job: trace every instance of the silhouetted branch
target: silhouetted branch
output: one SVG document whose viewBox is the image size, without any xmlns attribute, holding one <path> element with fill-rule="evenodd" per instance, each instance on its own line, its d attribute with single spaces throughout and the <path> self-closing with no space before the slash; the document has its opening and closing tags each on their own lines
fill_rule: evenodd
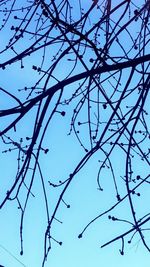
<svg viewBox="0 0 150 267">
<path fill-rule="evenodd" d="M 40 195 L 44 208 L 45 216 L 43 220 L 46 225 L 44 235 L 44 251 L 42 267 L 44 266 L 53 243 L 62 245 L 64 241 L 59 241 L 53 231 L 54 223 L 63 224 L 59 212 L 62 204 L 64 208 L 72 208 L 71 199 L 67 200 L 66 194 L 75 178 L 81 182 L 77 175 L 81 170 L 86 171 L 86 165 L 95 160 L 95 164 L 93 173 L 99 192 L 104 198 L 99 214 L 87 222 L 78 237 L 81 238 L 87 229 L 98 220 L 113 211 L 114 215 L 108 215 L 109 223 L 127 224 L 127 229 L 121 234 L 114 233 L 114 238 L 103 245 L 103 247 L 121 239 L 121 247 L 120 252 L 123 256 L 126 246 L 126 238 L 130 236 L 129 243 L 138 236 L 145 247 L 150 252 L 149 243 L 143 233 L 149 230 L 149 208 L 147 204 L 146 194 L 141 190 L 150 184 L 149 174 L 150 156 L 149 142 L 150 138 L 149 121 L 149 95 L 150 81 L 149 26 L 150 4 L 148 0 L 143 0 L 137 3 L 131 0 L 119 1 L 119 4 L 110 0 L 98 1 L 88 1 L 71 2 L 67 0 L 54 1 L 40 0 L 22 1 L 15 0 L 11 1 L 0 1 L 0 34 L 4 37 L 0 47 L 1 60 L 0 65 L 2 79 L 0 89 L 0 116 L 1 124 L 0 135 L 2 156 L 6 161 L 9 156 L 13 157 L 15 176 L 11 176 L 9 186 L 2 196 L 0 204 L 0 209 L 5 208 L 6 202 L 16 203 L 20 214 L 20 255 L 24 254 L 24 232 L 25 216 L 29 216 L 28 207 L 29 201 Z M 68 163 L 60 165 L 57 171 L 53 164 L 53 149 L 58 146 L 62 160 L 67 154 L 67 145 L 63 146 L 63 141 L 58 144 L 59 138 L 64 136 L 64 143 L 70 145 L 69 140 L 77 141 L 79 153 L 77 162 L 72 154 L 67 155 L 72 164 L 68 174 L 62 175 L 62 170 L 69 168 Z M 61 121 L 63 125 L 60 133 L 56 131 L 56 137 L 53 132 L 54 124 L 59 126 Z M 108 188 L 111 192 L 112 203 L 104 199 Z M 54 181 L 52 176 L 54 167 L 61 177 Z M 137 196 L 139 203 L 145 203 L 144 209 L 140 211 L 136 198 Z M 50 166 L 48 175 L 43 164 L 43 156 L 46 166 Z M 49 199 L 49 189 L 54 196 L 53 203 Z M 40 180 L 40 186 L 35 187 L 37 175 Z M 85 194 L 89 184 L 88 179 L 85 185 Z M 118 206 L 123 213 L 118 215 Z M 93 203 L 95 208 L 97 203 Z"/>
</svg>

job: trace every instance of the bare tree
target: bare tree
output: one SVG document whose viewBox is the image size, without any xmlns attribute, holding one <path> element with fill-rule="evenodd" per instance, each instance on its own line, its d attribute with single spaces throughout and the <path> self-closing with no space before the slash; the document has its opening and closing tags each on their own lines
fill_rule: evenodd
<svg viewBox="0 0 150 267">
<path fill-rule="evenodd" d="M 120 253 L 124 255 L 124 242 L 128 239 L 128 243 L 138 236 L 145 247 L 150 251 L 146 233 L 149 228 L 150 214 L 149 206 L 143 188 L 149 187 L 150 179 L 149 167 L 150 163 L 149 158 L 150 151 L 149 144 L 150 135 L 148 122 L 149 117 L 150 59 L 149 49 L 150 43 L 150 30 L 149 26 L 150 0 L 135 1 L 127 0 L 122 1 L 100 0 L 93 1 L 43 0 L 20 1 L 14 0 L 1 0 L 0 4 L 1 24 L 1 57 L 0 61 L 1 75 L 1 108 L 0 112 L 1 122 L 1 150 L 6 160 L 9 154 L 13 155 L 15 175 L 10 179 L 9 188 L 5 191 L 1 200 L 0 209 L 5 208 L 6 202 L 17 203 L 21 216 L 20 226 L 21 254 L 23 254 L 23 231 L 24 219 L 29 199 L 34 197 L 33 186 L 36 181 L 36 176 L 40 175 L 43 198 L 46 209 L 45 221 L 47 224 L 44 235 L 44 253 L 42 267 L 44 265 L 51 248 L 52 239 L 61 245 L 53 236 L 53 226 L 58 220 L 59 210 L 62 201 L 69 209 L 70 205 L 65 202 L 65 195 L 77 174 L 84 167 L 85 172 L 88 161 L 95 157 L 97 162 L 98 170 L 95 180 L 100 194 L 105 191 L 103 174 L 108 171 L 113 180 L 112 191 L 114 202 L 109 207 L 89 221 L 78 237 L 81 238 L 89 226 L 106 214 L 109 220 L 127 224 L 127 230 L 117 235 L 111 240 L 106 242 L 102 247 L 121 239 L 121 246 Z M 79 148 L 79 160 L 72 171 L 72 167 L 68 176 L 56 181 L 49 179 L 50 175 L 43 175 L 42 155 L 46 154 L 44 160 L 51 164 L 49 153 L 51 142 L 46 136 L 53 130 L 53 120 L 57 125 L 61 118 L 67 123 L 68 135 L 78 140 Z M 59 188 L 59 195 L 53 209 L 49 209 L 48 189 L 55 191 Z M 117 217 L 111 214 L 125 203 L 129 210 L 129 217 Z M 117 162 L 117 153 L 122 159 L 121 169 Z M 143 215 L 139 209 L 140 203 L 144 203 Z M 73 162 L 74 158 L 72 153 L 71 157 Z M 137 161 L 140 167 L 137 169 Z"/>
</svg>

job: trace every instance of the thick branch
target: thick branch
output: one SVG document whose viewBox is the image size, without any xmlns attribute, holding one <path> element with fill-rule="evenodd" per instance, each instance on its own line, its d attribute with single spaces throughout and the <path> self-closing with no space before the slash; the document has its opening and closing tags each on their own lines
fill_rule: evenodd
<svg viewBox="0 0 150 267">
<path fill-rule="evenodd" d="M 100 74 L 112 71 L 121 70 L 125 69 L 126 68 L 135 67 L 140 64 L 145 62 L 150 61 L 150 54 L 144 56 L 119 63 L 114 64 L 110 65 L 107 65 L 86 71 L 79 74 L 73 76 L 65 80 L 61 81 L 47 90 L 43 93 L 34 98 L 23 103 L 23 108 L 16 107 L 9 109 L 0 111 L 0 117 L 1 117 L 12 114 L 18 113 L 22 113 L 22 112 L 26 113 L 28 111 L 36 104 L 42 99 L 48 96 L 49 95 L 53 96 L 57 91 L 66 86 L 72 83 L 88 77 L 92 77 L 97 74 Z"/>
</svg>

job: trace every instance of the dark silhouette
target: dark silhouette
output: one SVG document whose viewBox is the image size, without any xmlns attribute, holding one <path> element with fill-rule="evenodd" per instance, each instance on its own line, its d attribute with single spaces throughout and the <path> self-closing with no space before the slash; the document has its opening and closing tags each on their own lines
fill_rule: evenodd
<svg viewBox="0 0 150 267">
<path fill-rule="evenodd" d="M 51 248 L 52 242 L 63 243 L 53 237 L 53 225 L 59 221 L 59 211 L 62 203 L 68 208 L 72 207 L 65 200 L 65 195 L 77 174 L 92 159 L 96 159 L 97 165 L 97 186 L 99 194 L 103 194 L 107 188 L 111 189 L 112 202 L 109 207 L 86 223 L 78 237 L 82 238 L 88 228 L 97 220 L 106 214 L 110 223 L 118 222 L 118 228 L 125 224 L 127 229 L 102 245 L 103 247 L 117 240 L 121 241 L 120 253 L 124 255 L 124 243 L 130 244 L 134 238 L 139 237 L 146 249 L 150 251 L 149 242 L 146 235 L 150 219 L 150 214 L 145 187 L 149 189 L 150 179 L 149 168 L 150 164 L 149 157 L 150 152 L 149 143 L 150 138 L 149 123 L 149 103 L 150 74 L 149 33 L 150 1 L 146 0 L 136 2 L 131 0 L 117 1 L 106 0 L 102 1 L 76 1 L 71 5 L 68 0 L 56 1 L 37 0 L 21 2 L 17 0 L 12 1 L 1 1 L 0 6 L 1 27 L 0 31 L 2 43 L 0 47 L 0 64 L 1 78 L 0 93 L 1 97 L 0 120 L 1 151 L 7 162 L 8 155 L 14 155 L 14 164 L 15 176 L 11 177 L 9 185 L 1 198 L 0 207 L 4 209 L 7 202 L 17 203 L 21 218 L 20 227 L 21 255 L 23 255 L 23 235 L 24 217 L 30 214 L 26 212 L 30 197 L 35 197 L 33 186 L 36 182 L 36 175 L 40 176 L 43 195 L 42 200 L 45 204 L 46 210 L 46 218 L 44 219 L 47 224 L 44 235 L 44 246 L 43 267 Z M 71 167 L 69 175 L 53 181 L 50 173 L 45 175 L 42 160 L 45 153 L 45 162 L 51 162 L 53 157 L 50 153 L 51 146 L 55 146 L 48 135 L 53 132 L 53 120 L 58 126 L 62 118 L 67 125 L 68 135 L 78 141 L 79 147 L 78 162 L 74 168 Z M 56 191 L 59 187 L 60 193 L 52 210 L 48 194 L 49 190 Z M 124 206 L 129 210 L 129 215 L 120 214 L 115 210 L 120 209 L 124 210 Z M 107 182 L 107 187 L 104 177 L 106 173 L 112 180 Z M 68 155 L 75 163 L 75 157 L 73 153 Z M 63 170 L 68 164 L 65 167 L 58 163 L 58 167 Z M 139 210 L 140 205 L 144 205 L 143 211 Z M 59 134 L 63 136 L 63 126 Z M 88 185 L 88 180 L 84 191 Z"/>
</svg>

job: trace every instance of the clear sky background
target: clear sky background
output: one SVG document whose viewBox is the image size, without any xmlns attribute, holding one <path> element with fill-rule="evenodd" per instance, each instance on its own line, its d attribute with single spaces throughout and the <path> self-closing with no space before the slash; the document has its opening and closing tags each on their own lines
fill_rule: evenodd
<svg viewBox="0 0 150 267">
<path fill-rule="evenodd" d="M 72 183 L 67 191 L 59 208 L 55 223 L 53 225 L 52 236 L 55 240 L 52 241 L 52 248 L 47 261 L 44 267 L 101 267 L 105 266 L 120 267 L 132 266 L 141 267 L 149 267 L 150 255 L 145 249 L 142 244 L 139 237 L 136 237 L 131 244 L 128 244 L 129 237 L 126 238 L 124 257 L 120 255 L 121 244 L 120 240 L 102 249 L 102 245 L 124 231 L 128 230 L 130 226 L 122 222 L 113 222 L 108 219 L 108 215 L 125 218 L 130 218 L 131 214 L 129 208 L 127 200 L 115 210 L 107 214 L 103 217 L 95 221 L 85 232 L 82 239 L 78 239 L 78 236 L 90 221 L 105 210 L 106 210 L 116 202 L 114 184 L 109 170 L 106 166 L 102 173 L 102 182 L 103 192 L 99 191 L 96 180 L 99 167 L 99 163 L 103 158 L 99 152 L 91 158 L 87 164 L 75 177 Z M 11 201 L 6 203 L 5 207 L 0 212 L 0 264 L 6 267 L 41 267 L 41 263 L 43 258 L 44 239 L 44 235 L 46 227 L 46 214 L 40 177 L 37 171 L 32 189 L 32 194 L 29 201 L 24 220 L 23 236 L 24 242 L 24 254 L 20 257 L 20 211 L 17 207 L 17 203 Z M 74 135 L 69 135 L 72 112 L 76 102 L 68 106 L 61 106 L 60 111 L 65 110 L 67 116 L 63 117 L 57 112 L 52 120 L 42 147 L 50 149 L 47 155 L 41 153 L 40 159 L 47 192 L 48 200 L 51 214 L 62 188 L 54 188 L 50 187 L 48 181 L 55 183 L 66 179 L 76 166 L 85 153 L 79 144 Z M 6 70 L 0 70 L 0 86 L 23 99 L 24 95 L 24 91 L 18 92 L 18 89 L 34 85 L 39 75 L 31 70 L 33 63 L 38 65 L 42 54 L 38 54 L 24 60 L 25 69 L 20 69 L 20 62 L 8 67 Z M 6 192 L 11 185 L 16 173 L 17 165 L 16 159 L 18 151 L 14 149 L 10 152 L 0 154 L 0 202 L 5 196 Z M 35 116 L 33 111 L 23 119 L 23 123 L 18 124 L 17 134 L 10 132 L 17 142 L 22 136 L 24 144 L 26 144 L 26 137 L 30 135 L 32 128 L 32 118 Z M 126 192 L 124 188 L 124 184 L 120 176 L 122 172 L 124 156 L 117 149 L 113 155 L 113 162 L 116 176 L 119 180 L 118 185 L 123 197 Z M 143 186 L 140 192 L 144 194 L 144 201 L 135 196 L 139 214 L 143 215 L 147 208 L 146 203 L 149 203 L 149 188 Z M 0 50 L 5 46 L 9 37 L 9 30 L 14 20 L 10 20 L 5 29 L 1 33 Z M 70 66 L 65 62 L 60 64 L 56 70 L 57 78 L 61 80 L 69 70 Z M 0 109 L 14 106 L 15 102 L 11 101 L 9 97 L 0 92 Z M 148 168 L 143 168 L 143 161 L 138 162 L 135 157 L 135 173 L 145 175 L 149 172 Z M 15 54 L 10 50 L 1 57 L 0 63 L 6 60 Z M 90 23 L 94 23 L 98 16 L 98 12 L 96 9 L 92 14 Z M 10 118 L 3 118 L 0 125 L 1 129 L 10 122 Z M 109 114 L 109 110 L 102 110 L 103 120 L 107 120 Z M 70 96 L 72 87 L 67 87 L 64 99 Z M 83 123 L 86 118 L 86 110 L 83 110 L 80 118 Z M 18 51 L 22 50 L 25 44 L 24 42 L 20 42 L 17 47 Z M 82 128 L 82 138 L 86 140 L 86 129 Z M 130 29 L 131 33 L 138 31 L 138 22 L 135 27 Z M 1 152 L 10 147 L 1 143 Z M 26 189 L 22 189 L 22 196 L 21 201 L 24 201 Z M 56 53 L 57 47 L 50 51 L 51 57 Z M 88 65 L 90 66 L 89 60 L 92 55 L 86 54 Z M 134 105 L 135 97 L 130 99 L 130 104 Z M 117 47 L 113 47 L 114 54 L 118 54 Z M 138 6 L 144 1 L 135 1 Z M 114 6 L 121 1 L 112 1 Z M 74 14 L 78 15 L 78 10 L 74 8 Z M 128 40 L 124 42 L 125 47 L 128 46 Z M 53 80 L 48 83 L 50 87 L 54 82 Z M 126 78 L 122 78 L 122 84 L 124 84 Z M 53 101 L 52 106 L 54 106 L 57 95 Z M 150 112 L 149 107 L 147 104 L 147 112 Z M 62 242 L 61 246 L 55 241 Z M 82 3 L 86 11 L 87 6 Z M 45 69 L 48 63 L 49 62 L 45 62 Z M 71 207 L 66 207 L 65 203 Z M 80 74 L 80 66 L 78 71 Z"/>
</svg>

